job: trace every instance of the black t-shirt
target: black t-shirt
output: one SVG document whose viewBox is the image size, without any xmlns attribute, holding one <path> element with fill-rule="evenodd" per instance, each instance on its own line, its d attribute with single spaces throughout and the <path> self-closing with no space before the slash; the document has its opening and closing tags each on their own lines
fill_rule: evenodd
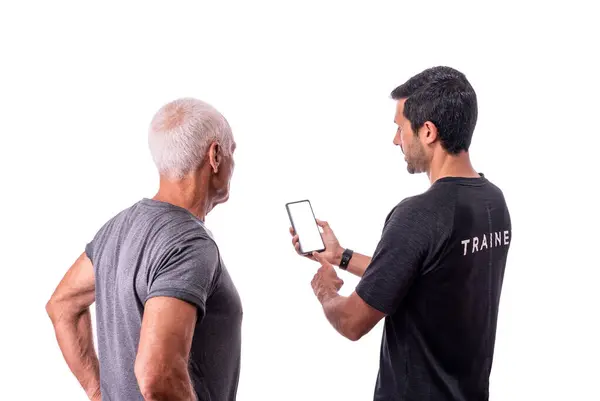
<svg viewBox="0 0 600 401">
<path fill-rule="evenodd" d="M 374 399 L 378 401 L 389 400 L 461 400 L 487 400 L 494 347 L 499 301 L 511 235 L 511 220 L 502 191 L 482 175 L 478 178 L 447 177 L 438 180 L 423 194 L 405 199 L 396 206 L 387 217 L 381 238 L 370 264 L 356 289 L 357 293 L 367 304 L 386 314 L 381 350 L 379 371 Z"/>
</svg>

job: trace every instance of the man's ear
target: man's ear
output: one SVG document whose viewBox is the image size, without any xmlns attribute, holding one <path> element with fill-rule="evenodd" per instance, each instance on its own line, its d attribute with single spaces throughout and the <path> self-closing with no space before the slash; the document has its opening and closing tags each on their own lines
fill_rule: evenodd
<svg viewBox="0 0 600 401">
<path fill-rule="evenodd" d="M 209 150 L 209 161 L 212 169 L 215 174 L 219 173 L 218 172 L 219 166 L 220 165 L 222 156 L 221 155 L 221 151 L 219 146 L 217 142 L 213 142 L 210 147 Z"/>
<path fill-rule="evenodd" d="M 425 145 L 430 145 L 438 140 L 438 130 L 434 123 L 430 121 L 426 121 L 423 125 L 420 130 L 420 135 Z"/>
</svg>

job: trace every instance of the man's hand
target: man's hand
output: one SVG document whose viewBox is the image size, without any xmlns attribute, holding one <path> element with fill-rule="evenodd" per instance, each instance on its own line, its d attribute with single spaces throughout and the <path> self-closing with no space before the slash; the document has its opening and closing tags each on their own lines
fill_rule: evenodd
<svg viewBox="0 0 600 401">
<path fill-rule="evenodd" d="M 325 251 L 320 253 L 325 259 L 328 262 L 333 265 L 339 265 L 344 250 L 341 246 L 333 231 L 327 222 L 322 220 L 316 219 L 318 226 L 322 228 L 321 236 L 325 245 Z M 292 243 L 296 251 L 300 254 L 299 236 L 294 232 L 293 227 L 290 227 L 290 233 L 292 236 Z M 312 260 L 317 260 L 311 255 L 307 255 L 308 258 Z"/>
<path fill-rule="evenodd" d="M 57 287 L 47 304 L 46 309 L 53 324 L 58 344 L 69 367 L 80 383 L 91 401 L 100 401 L 100 391 L 99 364 L 93 342 L 91 315 L 89 308 L 95 299 L 95 283 L 93 265 L 84 251 L 67 272 Z"/>
<path fill-rule="evenodd" d="M 321 234 L 326 250 L 320 253 L 320 254 L 329 264 L 337 266 L 341 263 L 342 256 L 344 249 L 340 244 L 333 231 L 326 221 L 317 220 L 317 224 L 321 227 L 323 231 Z M 371 261 L 371 257 L 355 252 L 354 253 L 346 270 L 351 273 L 361 278 Z M 297 253 L 300 254 L 299 238 L 294 231 L 292 227 L 290 227 L 290 233 L 292 236 L 292 243 Z M 311 254 L 305 256 L 313 261 L 317 261 L 313 255 Z"/>
<path fill-rule="evenodd" d="M 330 298 L 336 296 L 339 290 L 340 290 L 344 283 L 337 275 L 333 266 L 325 259 L 323 255 L 313 251 L 312 257 L 321 264 L 321 266 L 312 280 L 311 284 L 315 294 L 321 303 L 325 302 Z"/>
<path fill-rule="evenodd" d="M 354 292 L 348 297 L 341 296 L 337 293 L 343 284 L 343 280 L 339 279 L 332 265 L 325 260 L 321 254 L 314 252 L 313 256 L 321 265 L 318 271 L 312 281 L 313 290 L 322 305 L 326 316 L 329 321 L 338 332 L 352 341 L 356 341 L 371 330 L 385 315 L 377 310 L 368 305 Z"/>
</svg>

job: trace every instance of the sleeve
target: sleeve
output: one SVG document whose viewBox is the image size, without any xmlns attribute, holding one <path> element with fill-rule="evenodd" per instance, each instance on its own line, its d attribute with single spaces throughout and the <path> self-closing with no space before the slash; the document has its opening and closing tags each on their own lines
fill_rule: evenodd
<svg viewBox="0 0 600 401">
<path fill-rule="evenodd" d="M 435 218 L 413 202 L 402 202 L 389 215 L 383 230 L 382 237 L 376 249 L 372 259 L 356 289 L 357 294 L 369 305 L 383 313 L 390 315 L 394 313 L 406 295 L 415 278 L 420 274 L 421 268 L 432 242 L 432 228 L 435 224 Z"/>
<path fill-rule="evenodd" d="M 92 241 L 88 242 L 85 247 L 85 251 L 86 255 L 90 260 L 93 264 L 93 254 L 94 246 L 93 248 L 94 243 L 93 239 Z"/>
<path fill-rule="evenodd" d="M 210 296 L 220 265 L 219 253 L 216 245 L 212 240 L 205 237 L 194 237 L 183 241 L 171 250 L 161 261 L 151 276 L 148 286 L 148 293 L 145 301 L 153 297 L 164 296 L 177 298 L 190 303 L 197 307 L 200 319 L 205 315 L 206 300 Z"/>
</svg>

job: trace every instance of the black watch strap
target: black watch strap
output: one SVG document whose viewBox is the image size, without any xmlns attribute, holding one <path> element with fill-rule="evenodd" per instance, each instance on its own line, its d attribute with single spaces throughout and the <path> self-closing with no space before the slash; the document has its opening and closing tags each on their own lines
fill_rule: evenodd
<svg viewBox="0 0 600 401">
<path fill-rule="evenodd" d="M 346 270 L 351 259 L 353 255 L 353 251 L 349 249 L 345 249 L 342 255 L 342 258 L 339 267 L 344 270 Z"/>
</svg>

